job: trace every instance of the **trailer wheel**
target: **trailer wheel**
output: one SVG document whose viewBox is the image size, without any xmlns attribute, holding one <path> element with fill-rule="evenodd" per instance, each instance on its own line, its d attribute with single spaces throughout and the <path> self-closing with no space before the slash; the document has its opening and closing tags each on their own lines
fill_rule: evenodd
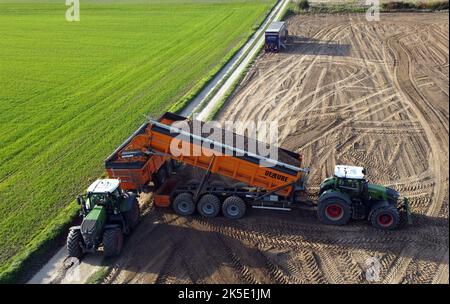
<svg viewBox="0 0 450 304">
<path fill-rule="evenodd" d="M 244 201 L 239 197 L 235 196 L 231 196 L 226 199 L 225 200 L 222 206 L 222 211 L 224 216 L 231 219 L 238 219 L 242 218 L 245 214 L 246 210 L 246 206 Z"/>
<path fill-rule="evenodd" d="M 212 194 L 204 194 L 200 199 L 197 205 L 197 209 L 200 214 L 205 217 L 209 218 L 216 217 L 220 211 L 220 199 L 216 196 Z"/>
<path fill-rule="evenodd" d="M 325 224 L 332 225 L 343 225 L 347 224 L 350 219 L 352 214 L 352 210 L 350 205 L 343 199 L 338 196 L 332 196 L 318 202 L 318 217 L 321 222 Z"/>
<path fill-rule="evenodd" d="M 83 240 L 81 232 L 79 229 L 70 229 L 68 236 L 67 235 L 66 245 L 69 257 L 75 257 L 79 259 L 83 256 L 83 250 L 81 246 L 83 242 Z"/>
<path fill-rule="evenodd" d="M 181 193 L 177 195 L 172 203 L 173 210 L 174 210 L 176 214 L 184 216 L 191 215 L 194 213 L 195 209 L 195 205 L 193 201 L 193 197 L 192 194 L 185 192 L 187 193 Z"/>
<path fill-rule="evenodd" d="M 400 217 L 399 212 L 394 206 L 387 206 L 385 207 L 381 207 L 376 209 L 371 212 L 370 221 L 372 225 L 376 228 L 384 230 L 391 230 L 395 229 L 398 225 L 400 221 Z"/>
<path fill-rule="evenodd" d="M 123 245 L 123 235 L 122 230 L 118 228 L 113 228 L 115 229 L 108 229 L 104 231 L 103 236 L 103 245 L 104 253 L 105 257 L 109 257 L 118 256 L 120 253 L 122 249 Z"/>
</svg>

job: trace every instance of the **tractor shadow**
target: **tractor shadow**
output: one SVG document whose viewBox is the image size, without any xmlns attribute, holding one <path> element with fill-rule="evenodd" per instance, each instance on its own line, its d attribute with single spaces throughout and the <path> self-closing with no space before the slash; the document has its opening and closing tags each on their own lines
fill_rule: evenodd
<svg viewBox="0 0 450 304">
<path fill-rule="evenodd" d="M 347 44 L 340 44 L 333 41 L 321 41 L 316 39 L 308 38 L 297 36 L 290 36 L 288 40 L 286 46 L 286 50 L 283 52 L 294 54 L 312 55 L 335 56 L 349 56 L 351 49 L 351 45 Z"/>
</svg>

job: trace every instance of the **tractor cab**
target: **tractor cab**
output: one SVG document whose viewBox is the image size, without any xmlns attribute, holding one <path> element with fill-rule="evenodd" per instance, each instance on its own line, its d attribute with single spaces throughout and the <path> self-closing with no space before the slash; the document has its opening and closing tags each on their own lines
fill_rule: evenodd
<svg viewBox="0 0 450 304">
<path fill-rule="evenodd" d="M 121 250 L 123 241 L 123 235 L 129 233 L 138 223 L 140 212 L 137 196 L 133 193 L 127 193 L 121 190 L 120 185 L 120 180 L 116 179 L 98 179 L 89 186 L 85 195 L 81 195 L 77 197 L 77 201 L 81 208 L 80 214 L 83 218 L 81 225 L 71 227 L 67 240 L 67 248 L 69 256 L 80 258 L 85 252 L 94 252 L 102 245 L 103 251 L 106 256 L 114 256 L 119 254 Z"/>
<path fill-rule="evenodd" d="M 335 167 L 334 176 L 328 178 L 323 181 L 320 186 L 320 194 L 326 191 L 331 189 L 338 190 L 347 194 L 352 197 L 368 196 L 368 183 L 365 178 L 366 170 L 362 167 L 342 165 L 336 165 Z"/>
<path fill-rule="evenodd" d="M 363 167 L 340 165 L 336 165 L 334 174 L 335 178 L 335 187 L 346 193 L 352 197 L 356 197 L 363 200 L 367 200 L 369 197 L 368 187 L 368 183 L 365 177 L 366 171 Z"/>
<path fill-rule="evenodd" d="M 104 206 L 108 210 L 113 210 L 118 208 L 120 203 L 120 199 L 122 194 L 120 187 L 120 181 L 117 179 L 99 179 L 94 182 L 89 186 L 85 195 L 80 195 L 77 199 L 78 203 L 82 206 L 82 210 L 86 213 L 90 211 L 96 206 Z"/>
<path fill-rule="evenodd" d="M 382 229 L 394 229 L 399 223 L 399 210 L 405 209 L 408 217 L 408 222 L 410 222 L 410 214 L 408 201 L 405 197 L 403 203 L 399 203 L 399 193 L 391 188 L 380 185 L 370 183 L 365 179 L 366 171 L 363 167 L 343 165 L 336 165 L 334 175 L 324 180 L 320 186 L 318 206 L 318 215 L 320 220 L 327 224 L 342 225 L 348 222 L 351 218 L 356 219 L 367 219 L 376 227 Z"/>
</svg>

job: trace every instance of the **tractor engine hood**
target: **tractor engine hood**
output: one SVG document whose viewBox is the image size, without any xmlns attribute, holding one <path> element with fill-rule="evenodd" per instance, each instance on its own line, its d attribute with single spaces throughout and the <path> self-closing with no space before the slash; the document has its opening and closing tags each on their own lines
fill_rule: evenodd
<svg viewBox="0 0 450 304">
<path fill-rule="evenodd" d="M 386 200 L 390 201 L 395 202 L 397 201 L 400 195 L 397 191 L 391 188 L 380 185 L 374 184 L 370 184 L 369 182 L 368 187 L 369 194 L 373 199 L 382 200 Z"/>
<path fill-rule="evenodd" d="M 106 210 L 104 206 L 99 206 L 97 205 L 90 211 L 84 219 L 82 223 L 80 228 L 85 245 L 87 250 L 95 250 L 98 245 L 100 244 L 104 226 L 106 222 Z"/>
</svg>

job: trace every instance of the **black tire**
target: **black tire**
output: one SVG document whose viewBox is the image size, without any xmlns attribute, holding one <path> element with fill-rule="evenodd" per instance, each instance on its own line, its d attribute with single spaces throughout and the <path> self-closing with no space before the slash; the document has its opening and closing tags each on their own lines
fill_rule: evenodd
<svg viewBox="0 0 450 304">
<path fill-rule="evenodd" d="M 133 200 L 131 209 L 123 213 L 123 215 L 127 224 L 130 229 L 134 229 L 137 225 L 139 223 L 140 213 L 140 209 L 138 201 L 135 197 Z"/>
<path fill-rule="evenodd" d="M 348 223 L 351 218 L 352 214 L 352 210 L 351 206 L 347 201 L 342 198 L 338 196 L 334 196 L 321 200 L 319 198 L 317 213 L 318 211 L 318 217 L 321 222 L 328 225 L 344 225 Z"/>
<path fill-rule="evenodd" d="M 242 218 L 245 214 L 246 210 L 246 205 L 244 201 L 239 197 L 235 196 L 231 196 L 226 199 L 225 200 L 222 206 L 222 212 L 225 217 L 232 219 L 238 219 Z"/>
<path fill-rule="evenodd" d="M 371 211 L 370 220 L 371 223 L 375 228 L 383 230 L 392 230 L 398 227 L 400 220 L 400 215 L 398 209 L 393 206 L 387 206 L 385 207 L 381 207 Z"/>
<path fill-rule="evenodd" d="M 68 236 L 67 235 L 66 245 L 69 257 L 75 257 L 79 259 L 83 256 L 83 249 L 81 245 L 83 242 L 83 240 L 81 232 L 79 229 L 70 229 Z"/>
<path fill-rule="evenodd" d="M 193 197 L 191 193 L 181 193 L 176 196 L 172 203 L 172 207 L 175 213 L 179 215 L 186 216 L 191 215 L 194 213 L 195 209 L 195 205 L 193 201 Z"/>
<path fill-rule="evenodd" d="M 208 218 L 212 218 L 217 216 L 219 214 L 220 210 L 220 199 L 216 196 L 212 194 L 204 194 L 200 199 L 197 205 L 197 211 L 203 216 Z"/>
<path fill-rule="evenodd" d="M 103 236 L 103 248 L 105 257 L 111 257 L 118 256 L 122 250 L 124 237 L 123 236 L 122 230 L 118 228 L 113 228 L 115 229 L 108 229 L 104 231 Z"/>
</svg>

